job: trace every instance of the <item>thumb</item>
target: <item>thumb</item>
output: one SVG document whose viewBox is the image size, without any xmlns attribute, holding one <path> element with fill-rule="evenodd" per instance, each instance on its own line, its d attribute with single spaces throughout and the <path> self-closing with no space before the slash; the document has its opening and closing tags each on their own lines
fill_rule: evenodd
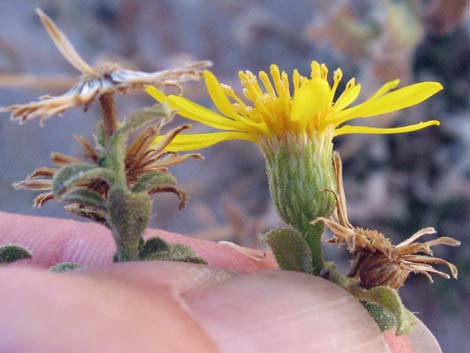
<svg viewBox="0 0 470 353">
<path fill-rule="evenodd" d="M 383 337 L 377 326 L 360 304 L 353 297 L 337 286 L 323 279 L 295 272 L 279 271 L 266 271 L 253 274 L 236 276 L 229 280 L 216 285 L 187 293 L 183 296 L 194 316 L 225 353 L 240 352 L 249 353 L 254 352 L 324 353 L 328 352 L 375 353 L 390 352 Z"/>
</svg>

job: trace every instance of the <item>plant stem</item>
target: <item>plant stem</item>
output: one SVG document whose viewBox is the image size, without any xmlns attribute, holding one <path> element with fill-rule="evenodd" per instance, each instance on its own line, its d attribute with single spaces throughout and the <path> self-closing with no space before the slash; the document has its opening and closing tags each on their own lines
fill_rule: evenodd
<svg viewBox="0 0 470 353">
<path fill-rule="evenodd" d="M 115 229 L 114 228 L 113 234 L 116 246 L 116 262 L 138 261 L 140 259 L 139 252 L 139 239 L 134 239 L 134 237 L 128 237 L 128 239 Z"/>
<path fill-rule="evenodd" d="M 322 235 L 324 226 L 322 224 L 318 224 L 314 225 L 309 224 L 305 227 L 303 227 L 302 232 L 309 247 L 312 255 L 312 259 L 313 275 L 320 275 L 322 271 L 325 267 L 321 237 Z"/>
<path fill-rule="evenodd" d="M 102 113 L 104 125 L 104 130 L 106 138 L 108 138 L 115 132 L 118 127 L 118 121 L 116 116 L 116 112 L 114 100 L 113 93 L 104 93 L 99 97 L 99 101 L 101 106 Z"/>
</svg>

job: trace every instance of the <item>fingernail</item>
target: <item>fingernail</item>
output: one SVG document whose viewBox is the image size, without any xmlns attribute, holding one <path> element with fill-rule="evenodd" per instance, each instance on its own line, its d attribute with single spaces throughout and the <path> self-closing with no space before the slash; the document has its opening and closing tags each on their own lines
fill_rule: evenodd
<svg viewBox="0 0 470 353">
<path fill-rule="evenodd" d="M 376 325 L 363 308 L 354 298 L 337 286 L 323 279 L 299 273 L 283 271 L 266 271 L 253 274 L 239 275 L 213 286 L 194 290 L 184 293 L 183 297 L 197 321 L 202 325 L 224 353 L 278 352 L 301 353 L 310 352 L 315 353 L 338 352 L 376 353 L 389 352 L 382 335 Z"/>
</svg>

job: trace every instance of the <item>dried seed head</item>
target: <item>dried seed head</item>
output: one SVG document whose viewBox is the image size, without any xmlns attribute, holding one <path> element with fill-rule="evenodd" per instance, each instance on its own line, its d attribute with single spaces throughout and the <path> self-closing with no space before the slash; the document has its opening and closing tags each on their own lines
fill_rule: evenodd
<svg viewBox="0 0 470 353">
<path fill-rule="evenodd" d="M 187 199 L 183 191 L 177 188 L 175 180 L 168 171 L 168 167 L 181 163 L 191 158 L 202 159 L 202 155 L 195 153 L 183 154 L 169 153 L 164 151 L 167 145 L 182 131 L 190 127 L 187 124 L 171 130 L 162 138 L 158 144 L 151 145 L 160 132 L 161 127 L 168 121 L 164 120 L 143 130 L 127 148 L 125 161 L 127 182 L 130 191 L 140 182 L 139 188 L 151 195 L 162 192 L 172 192 L 178 196 L 180 209 L 186 205 Z M 37 196 L 33 203 L 34 207 L 42 207 L 46 202 L 54 199 L 52 192 L 52 180 L 61 169 L 42 167 L 36 170 L 24 180 L 14 184 L 14 188 L 37 191 L 48 191 Z M 85 160 L 91 161 L 97 168 L 99 161 L 104 157 L 103 150 L 93 146 L 88 140 L 80 136 L 74 136 L 78 143 L 84 148 L 84 158 L 82 159 L 55 152 L 51 154 L 51 160 L 57 167 L 63 167 L 75 164 L 89 164 Z M 106 181 L 97 179 L 78 184 L 78 187 L 94 192 L 106 200 L 109 189 L 109 185 Z M 88 218 L 97 217 L 97 212 L 80 204 L 75 204 L 66 209 L 70 212 L 76 213 Z M 150 177 L 148 182 L 142 181 L 143 177 Z M 147 186 L 142 189 L 142 184 Z"/>
<path fill-rule="evenodd" d="M 362 287 L 367 289 L 379 286 L 386 286 L 397 290 L 404 284 L 410 273 L 418 273 L 424 275 L 432 282 L 432 272 L 447 279 L 451 277 L 446 273 L 435 269 L 432 264 L 441 264 L 448 267 L 453 277 L 457 278 L 458 272 L 456 267 L 444 259 L 433 257 L 431 248 L 438 245 L 459 246 L 461 242 L 449 237 L 442 237 L 426 242 L 417 242 L 418 239 L 425 235 L 436 233 L 435 229 L 430 227 L 422 229 L 398 245 L 393 245 L 381 232 L 352 226 L 348 219 L 342 177 L 342 168 L 339 154 L 335 153 L 335 165 L 338 189 L 338 193 L 330 190 L 335 196 L 337 203 L 334 219 L 318 218 L 314 222 L 323 222 L 334 234 L 333 238 L 329 239 L 328 242 L 340 245 L 346 245 L 348 250 L 353 255 L 353 265 L 349 276 L 358 278 Z"/>
<path fill-rule="evenodd" d="M 203 157 L 197 153 L 193 153 L 181 155 L 174 153 L 168 153 L 164 151 L 168 144 L 181 132 L 189 128 L 189 125 L 184 125 L 175 128 L 162 137 L 158 143 L 152 146 L 152 144 L 160 132 L 160 128 L 150 127 L 144 130 L 129 146 L 126 153 L 126 171 L 128 178 L 128 183 L 132 185 L 142 176 L 151 172 L 159 171 L 163 171 L 167 168 L 174 165 L 179 164 L 191 158 L 202 159 Z"/>
<path fill-rule="evenodd" d="M 11 112 L 11 119 L 21 124 L 38 116 L 42 125 L 45 119 L 75 107 L 84 106 L 85 111 L 95 98 L 104 94 L 118 92 L 124 93 L 129 89 L 142 89 L 148 85 L 155 85 L 159 86 L 172 85 L 178 86 L 178 83 L 198 79 L 204 69 L 212 65 L 211 61 L 198 61 L 170 69 L 149 73 L 121 68 L 117 63 L 105 63 L 92 67 L 80 56 L 66 36 L 42 10 L 36 9 L 38 14 L 51 39 L 67 61 L 82 74 L 77 83 L 65 93 L 59 96 L 43 96 L 37 101 L 24 104 L 15 104 L 0 108 L 0 112 Z"/>
</svg>

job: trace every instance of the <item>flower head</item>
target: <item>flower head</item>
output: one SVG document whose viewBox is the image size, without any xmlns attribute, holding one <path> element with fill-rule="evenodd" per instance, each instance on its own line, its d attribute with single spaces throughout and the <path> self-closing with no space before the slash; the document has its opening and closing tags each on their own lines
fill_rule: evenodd
<svg viewBox="0 0 470 353">
<path fill-rule="evenodd" d="M 360 118 L 368 118 L 413 106 L 422 102 L 442 89 L 442 85 L 436 82 L 421 82 L 393 91 L 399 84 L 399 80 L 387 82 L 366 101 L 354 106 L 350 106 L 359 96 L 362 86 L 356 83 L 354 78 L 348 81 L 344 90 L 340 95 L 337 91 L 343 76 L 341 69 L 334 70 L 332 83 L 329 79 L 327 65 L 313 61 L 311 65 L 311 74 L 308 78 L 303 76 L 295 69 L 290 80 L 286 72 L 282 71 L 275 65 L 270 66 L 270 76 L 262 70 L 256 77 L 251 71 L 238 72 L 243 88 L 243 98 L 236 94 L 231 87 L 220 83 L 214 74 L 207 70 L 204 73 L 205 84 L 212 101 L 221 114 L 216 113 L 183 97 L 172 95 L 167 96 L 154 87 L 148 87 L 147 92 L 160 102 L 166 102 L 182 116 L 202 123 L 213 128 L 225 131 L 195 135 L 179 135 L 168 147 L 174 150 L 189 150 L 207 147 L 225 140 L 248 140 L 262 145 L 273 138 L 281 140 L 293 135 L 301 139 L 311 140 L 326 135 L 331 139 L 336 136 L 348 134 L 390 134 L 416 131 L 432 125 L 439 125 L 439 121 L 433 120 L 396 128 L 375 128 L 366 126 L 346 125 L 348 121 Z"/>
<path fill-rule="evenodd" d="M 353 258 L 353 265 L 349 275 L 351 277 L 358 278 L 363 289 L 384 285 L 394 289 L 400 288 L 411 273 L 418 273 L 424 275 L 432 282 L 431 272 L 445 278 L 451 278 L 448 274 L 434 268 L 431 264 L 442 264 L 448 266 L 453 277 L 457 278 L 458 272 L 456 267 L 444 259 L 433 257 L 432 247 L 439 245 L 458 246 L 461 242 L 449 237 L 441 237 L 425 242 L 416 241 L 424 235 L 437 233 L 431 226 L 420 230 L 398 245 L 394 245 L 381 232 L 353 226 L 348 219 L 345 196 L 342 181 L 342 169 L 339 154 L 335 153 L 335 163 L 338 189 L 338 193 L 334 192 L 337 203 L 334 219 L 319 217 L 314 223 L 323 222 L 335 235 L 328 241 L 340 245 L 346 245 Z"/>
</svg>

